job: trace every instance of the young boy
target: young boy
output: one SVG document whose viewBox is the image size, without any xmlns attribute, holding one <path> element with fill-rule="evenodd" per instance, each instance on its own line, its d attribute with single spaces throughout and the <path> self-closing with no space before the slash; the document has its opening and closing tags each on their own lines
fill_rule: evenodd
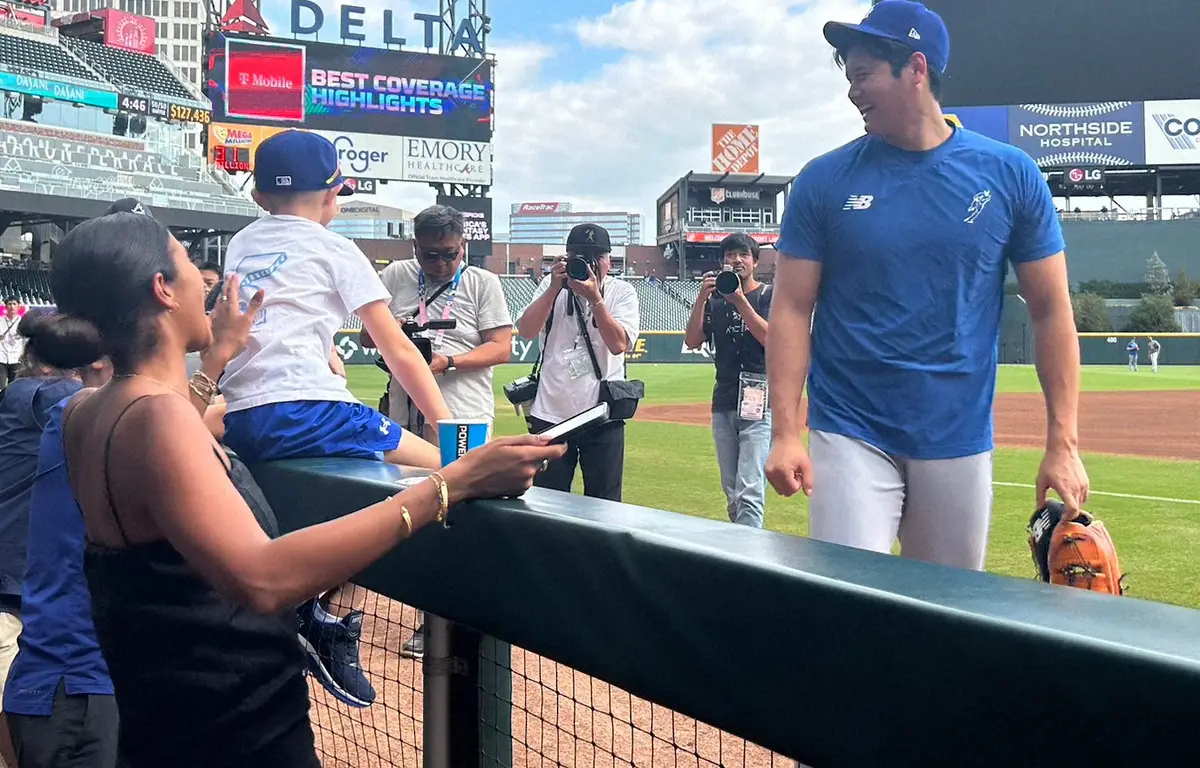
<svg viewBox="0 0 1200 768">
<path fill-rule="evenodd" d="M 358 315 L 389 366 L 429 423 L 451 416 L 432 373 L 389 310 L 390 295 L 367 258 L 353 242 L 325 228 L 337 213 L 337 198 L 351 193 L 341 174 L 336 149 L 324 136 L 290 129 L 270 137 L 256 149 L 253 199 L 269 213 L 231 237 L 226 255 L 226 272 L 239 274 L 244 301 L 261 288 L 266 298 L 254 321 L 246 350 L 229 364 L 219 382 L 226 406 L 224 442 L 246 462 L 306 457 L 379 458 L 392 463 L 432 468 L 441 466 L 438 448 L 359 402 L 329 365 L 333 337 L 350 314 Z M 333 593 L 300 607 L 300 632 L 313 671 L 332 694 L 353 706 L 369 706 L 376 695 L 357 660 L 362 611 L 352 610 L 340 620 L 326 611 Z"/>
</svg>

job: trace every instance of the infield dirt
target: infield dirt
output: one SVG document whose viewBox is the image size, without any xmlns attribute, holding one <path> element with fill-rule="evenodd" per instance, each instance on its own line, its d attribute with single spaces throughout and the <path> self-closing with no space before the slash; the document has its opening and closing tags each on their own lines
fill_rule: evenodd
<svg viewBox="0 0 1200 768">
<path fill-rule="evenodd" d="M 1080 450 L 1085 453 L 1106 453 L 1143 457 L 1200 460 L 1200 392 L 1174 391 L 1116 392 L 1082 393 L 1080 403 Z M 998 447 L 1039 448 L 1044 445 L 1046 430 L 1044 401 L 1040 394 L 1000 394 L 995 399 L 995 441 Z M 641 406 L 636 420 L 707 427 L 712 422 L 708 403 Z"/>
</svg>

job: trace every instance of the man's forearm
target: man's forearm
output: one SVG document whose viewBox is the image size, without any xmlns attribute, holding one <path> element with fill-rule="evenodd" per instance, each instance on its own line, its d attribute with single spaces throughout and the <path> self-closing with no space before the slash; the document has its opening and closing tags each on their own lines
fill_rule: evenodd
<svg viewBox="0 0 1200 768">
<path fill-rule="evenodd" d="M 751 335 L 761 344 L 765 344 L 767 339 L 768 331 L 768 323 L 754 308 L 747 300 L 743 299 L 737 308 L 742 319 Z"/>
<path fill-rule="evenodd" d="M 802 397 L 808 372 L 811 350 L 811 317 L 805 317 L 790 307 L 778 305 L 773 309 L 767 335 L 766 354 L 769 392 L 771 400 L 773 438 L 798 438 L 803 431 L 802 415 Z"/>
<path fill-rule="evenodd" d="M 1046 403 L 1047 417 L 1047 447 L 1064 447 L 1076 448 L 1078 444 L 1078 405 L 1080 382 L 1080 354 L 1078 336 L 1072 313 L 1068 304 L 1065 310 L 1061 309 L 1034 321 L 1035 348 L 1035 365 Z"/>
<path fill-rule="evenodd" d="M 553 286 L 540 296 L 526 308 L 519 321 L 518 332 L 522 337 L 529 339 L 538 336 L 546 324 L 558 295 L 558 291 Z"/>
<path fill-rule="evenodd" d="M 707 303 L 707 299 L 702 291 L 692 309 L 685 331 L 685 343 L 689 349 L 697 349 L 701 347 L 705 340 L 703 331 L 705 307 Z"/>
<path fill-rule="evenodd" d="M 617 356 L 628 351 L 629 338 L 625 329 L 610 312 L 605 304 L 602 302 L 592 306 L 594 320 L 603 340 L 610 353 Z"/>
<path fill-rule="evenodd" d="M 487 341 L 463 355 L 454 355 L 454 361 L 457 372 L 466 372 L 485 369 L 509 362 L 511 355 L 511 343 L 507 344 L 501 341 Z"/>
</svg>

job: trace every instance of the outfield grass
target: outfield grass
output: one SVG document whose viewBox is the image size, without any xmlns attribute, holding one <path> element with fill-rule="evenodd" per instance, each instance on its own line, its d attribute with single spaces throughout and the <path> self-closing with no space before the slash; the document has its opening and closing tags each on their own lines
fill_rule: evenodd
<svg viewBox="0 0 1200 768">
<path fill-rule="evenodd" d="M 1095 494 L 1086 507 L 1104 521 L 1116 539 L 1133 597 L 1200 608 L 1200 573 L 1192 565 L 1200 560 L 1200 504 L 1122 498 Z M 628 425 L 625 482 L 625 502 L 716 519 L 725 519 L 724 498 L 720 489 L 713 444 L 708 428 L 634 421 Z M 1195 462 L 1093 455 L 1085 457 L 1093 491 L 1200 501 L 1200 473 Z M 991 571 L 1021 578 L 1032 578 L 1033 568 L 1025 537 L 1025 527 L 1034 505 L 1033 488 L 997 486 L 987 568 Z M 630 376 L 647 381 L 647 404 L 669 404 L 708 402 L 714 373 L 710 365 L 630 365 Z M 1090 391 L 1200 389 L 1200 367 L 1162 367 L 1156 376 L 1147 368 L 1135 374 L 1121 366 L 1085 367 L 1083 389 Z M 807 534 L 807 506 L 803 498 L 785 499 L 768 490 L 766 520 L 770 529 L 797 535 Z M 1033 484 L 1041 452 L 1031 450 L 999 449 L 995 458 L 995 480 L 1000 483 Z M 498 390 L 504 384 L 528 372 L 528 365 L 497 367 L 495 379 L 498 396 L 496 434 L 520 434 L 524 428 Z M 372 365 L 349 368 L 351 388 L 362 401 L 375 404 L 384 386 L 384 375 Z M 1033 367 L 1003 366 L 996 386 L 1000 392 L 1040 392 Z"/>
</svg>

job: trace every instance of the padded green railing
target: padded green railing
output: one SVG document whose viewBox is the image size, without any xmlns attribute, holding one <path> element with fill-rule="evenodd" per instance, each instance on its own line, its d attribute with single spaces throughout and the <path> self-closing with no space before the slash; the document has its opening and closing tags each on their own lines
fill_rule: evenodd
<svg viewBox="0 0 1200 768">
<path fill-rule="evenodd" d="M 546 657 L 816 768 L 835 766 L 953 765 L 958 766 L 1191 765 L 1200 760 L 1192 725 L 1200 704 L 1200 612 L 1126 597 L 1109 597 L 1024 579 L 958 570 L 673 513 L 534 489 L 520 499 L 474 502 L 453 510 L 451 529 L 426 528 L 355 579 L 362 586 Z M 286 531 L 315 524 L 396 494 L 399 468 L 357 460 L 300 460 L 253 468 Z"/>
</svg>

